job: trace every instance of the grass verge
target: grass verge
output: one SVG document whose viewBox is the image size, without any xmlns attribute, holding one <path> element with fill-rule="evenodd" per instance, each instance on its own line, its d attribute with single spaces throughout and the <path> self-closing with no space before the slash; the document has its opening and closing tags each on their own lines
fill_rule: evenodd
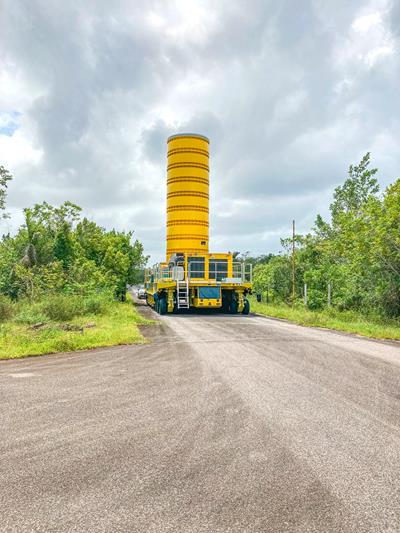
<svg viewBox="0 0 400 533">
<path fill-rule="evenodd" d="M 9 359 L 27 356 L 79 350 L 101 347 L 138 343 L 144 343 L 145 339 L 140 332 L 138 326 L 151 323 L 151 321 L 144 319 L 130 301 L 123 302 L 109 302 L 102 314 L 85 314 L 69 320 L 67 324 L 61 322 L 51 321 L 47 322 L 37 329 L 33 329 L 30 325 L 11 320 L 0 324 L 0 359 Z"/>
<path fill-rule="evenodd" d="M 277 318 L 286 319 L 299 325 L 320 327 L 350 333 L 378 339 L 383 339 L 400 340 L 400 321 L 387 319 L 384 320 L 377 317 L 370 317 L 350 311 L 338 311 L 332 308 L 320 311 L 313 311 L 305 309 L 302 305 L 291 307 L 285 304 L 269 304 L 257 302 L 255 298 L 251 296 L 251 311 L 266 316 Z"/>
</svg>

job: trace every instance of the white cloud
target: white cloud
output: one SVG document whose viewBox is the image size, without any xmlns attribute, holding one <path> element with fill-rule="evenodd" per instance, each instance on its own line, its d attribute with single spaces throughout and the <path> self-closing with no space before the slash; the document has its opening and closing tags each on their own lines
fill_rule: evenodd
<svg viewBox="0 0 400 533">
<path fill-rule="evenodd" d="M 352 24 L 352 29 L 356 32 L 361 34 L 365 34 L 375 27 L 378 26 L 382 26 L 383 21 L 382 19 L 382 15 L 379 11 L 365 15 L 363 15 L 356 17 Z"/>
<path fill-rule="evenodd" d="M 357 65 L 361 65 L 368 69 L 372 68 L 377 64 L 394 54 L 398 45 L 392 33 L 388 16 L 388 2 L 379 2 L 380 6 L 380 11 L 375 11 L 364 13 L 365 8 L 358 14 L 354 18 L 347 35 L 343 41 L 338 40 L 334 55 L 336 63 L 339 68 L 352 69 L 357 68 Z M 376 2 L 372 2 L 372 7 L 375 7 Z"/>
<path fill-rule="evenodd" d="M 331 191 L 345 176 L 346 168 L 370 149 L 382 168 L 383 181 L 392 179 L 400 166 L 400 106 L 397 102 L 400 82 L 399 43 L 389 1 L 383 0 L 306 0 L 299 11 L 297 0 L 282 3 L 265 0 L 227 2 L 175 0 L 167 3 L 160 0 L 83 3 L 73 0 L 67 3 L 19 2 L 3 0 L 0 67 L 0 111 L 19 112 L 18 129 L 10 136 L 0 136 L 0 161 L 15 173 L 9 196 L 10 209 L 17 213 L 26 205 L 43 200 L 55 203 L 68 199 L 82 205 L 88 214 L 104 225 L 134 230 L 149 252 L 160 258 L 164 252 L 164 233 L 166 136 L 180 130 L 199 131 L 211 138 L 211 241 L 219 249 L 249 249 L 257 253 L 279 249 L 279 238 L 295 217 L 301 230 L 308 230 L 317 212 L 327 213 Z"/>
<path fill-rule="evenodd" d="M 0 135 L 0 149 L 1 163 L 17 175 L 21 169 L 36 165 L 40 162 L 43 152 L 34 148 L 30 140 L 25 137 L 22 131 L 17 130 L 12 137 L 5 135 Z"/>
</svg>

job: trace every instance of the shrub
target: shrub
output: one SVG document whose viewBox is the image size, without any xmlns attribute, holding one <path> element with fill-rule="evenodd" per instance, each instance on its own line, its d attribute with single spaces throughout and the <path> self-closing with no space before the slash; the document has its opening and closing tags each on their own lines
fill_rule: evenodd
<svg viewBox="0 0 400 533">
<path fill-rule="evenodd" d="M 24 301 L 19 307 L 20 309 L 16 315 L 15 320 L 17 323 L 26 324 L 30 325 L 49 321 L 49 317 L 43 312 L 40 304 L 30 304 Z"/>
<path fill-rule="evenodd" d="M 311 288 L 308 293 L 307 305 L 308 309 L 315 311 L 316 311 L 320 310 L 324 308 L 325 304 L 324 294 L 317 290 L 312 290 Z"/>
<path fill-rule="evenodd" d="M 16 323 L 31 325 L 43 322 L 53 321 L 60 322 L 68 321 L 77 316 L 88 314 L 96 315 L 105 313 L 110 303 L 113 299 L 111 291 L 104 291 L 102 292 L 89 294 L 85 297 L 74 294 L 60 294 L 50 295 L 46 298 L 36 302 L 25 299 L 14 304 L 7 296 L 0 295 L 0 322 L 4 322 L 14 317 Z"/>
<path fill-rule="evenodd" d="M 87 297 L 83 300 L 82 305 L 84 312 L 90 314 L 101 314 L 105 312 L 107 305 L 110 300 L 106 294 L 100 294 L 96 295 L 94 294 Z"/>
<path fill-rule="evenodd" d="M 51 320 L 58 321 L 67 321 L 83 313 L 84 311 L 81 298 L 73 295 L 55 295 L 48 298 L 42 302 L 42 310 Z"/>
<path fill-rule="evenodd" d="M 0 295 L 0 322 L 4 322 L 11 318 L 14 314 L 14 310 L 13 305 L 10 299 L 3 295 Z"/>
</svg>

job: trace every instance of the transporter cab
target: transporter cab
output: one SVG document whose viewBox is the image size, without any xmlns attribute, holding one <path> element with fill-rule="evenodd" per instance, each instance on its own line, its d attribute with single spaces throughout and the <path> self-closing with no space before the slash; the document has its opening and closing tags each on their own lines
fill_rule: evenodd
<svg viewBox="0 0 400 533">
<path fill-rule="evenodd" d="M 249 314 L 250 305 L 246 296 L 251 293 L 252 281 L 252 265 L 241 261 L 234 261 L 232 253 L 208 253 L 209 235 L 209 141 L 206 137 L 196 134 L 178 134 L 168 139 L 166 261 L 156 265 L 145 273 L 146 302 L 161 314 L 170 313 L 181 309 L 198 308 L 211 308 L 220 309 L 225 312 Z"/>
</svg>

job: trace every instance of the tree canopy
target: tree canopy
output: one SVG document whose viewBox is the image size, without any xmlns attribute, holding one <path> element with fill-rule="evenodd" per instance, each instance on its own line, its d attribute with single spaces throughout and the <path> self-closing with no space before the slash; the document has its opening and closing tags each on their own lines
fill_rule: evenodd
<svg viewBox="0 0 400 533">
<path fill-rule="evenodd" d="M 6 218 L 9 216 L 5 211 L 5 205 L 8 182 L 12 180 L 12 176 L 10 172 L 4 167 L 0 165 L 0 218 Z"/>
<path fill-rule="evenodd" d="M 52 206 L 45 202 L 24 210 L 24 222 L 15 236 L 5 235 L 0 242 L 0 293 L 14 299 L 27 297 L 32 299 L 39 298 L 43 295 L 58 292 L 84 294 L 91 292 L 108 291 L 120 299 L 125 299 L 126 285 L 137 283 L 141 278 L 141 273 L 147 261 L 142 243 L 133 238 L 133 232 L 108 231 L 86 218 L 82 217 L 82 208 L 68 201 L 57 207 Z"/>
<path fill-rule="evenodd" d="M 380 195 L 376 168 L 370 168 L 370 156 L 368 152 L 358 165 L 349 167 L 348 176 L 342 185 L 335 189 L 331 206 L 331 222 L 326 221 L 318 214 L 313 231 L 306 235 L 296 235 L 296 298 L 301 299 L 305 282 L 308 289 L 308 306 L 317 310 L 327 305 L 327 287 L 329 283 L 332 290 L 331 304 L 341 309 L 352 309 L 377 312 L 385 316 L 400 317 L 400 180 L 397 180 Z M 266 264 L 259 264 L 255 267 L 254 278 L 255 289 L 260 292 L 269 291 L 270 297 L 283 301 L 289 301 L 291 294 L 291 262 L 289 240 L 283 241 L 284 249 L 282 254 L 274 257 Z"/>
</svg>

